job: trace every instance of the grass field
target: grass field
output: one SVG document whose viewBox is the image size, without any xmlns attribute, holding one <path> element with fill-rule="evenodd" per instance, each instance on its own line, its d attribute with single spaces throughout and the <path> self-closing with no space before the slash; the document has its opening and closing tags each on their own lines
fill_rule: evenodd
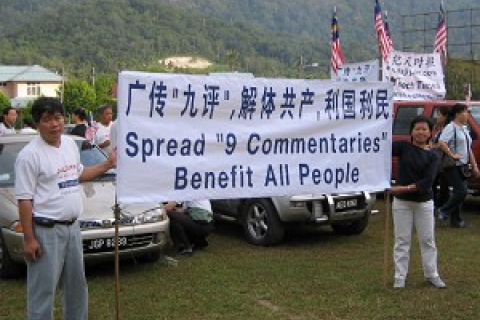
<svg viewBox="0 0 480 320">
<path fill-rule="evenodd" d="M 211 246 L 202 252 L 197 252 L 191 257 L 179 257 L 177 267 L 165 263 L 137 264 L 131 261 L 122 261 L 120 268 L 120 319 L 268 319 L 277 320 L 324 319 L 328 320 L 415 319 L 421 320 L 456 319 L 469 319 L 476 320 L 480 318 L 480 215 L 478 211 L 480 200 L 470 200 L 464 217 L 471 226 L 465 229 L 437 228 L 437 245 L 439 249 L 439 271 L 449 287 L 444 290 L 434 289 L 425 282 L 422 271 L 418 243 L 414 240 L 407 286 L 404 290 L 392 290 L 393 275 L 391 226 L 388 250 L 388 284 L 384 286 L 384 202 L 378 203 L 379 214 L 373 216 L 367 229 L 361 236 L 345 237 L 334 235 L 329 228 L 299 230 L 290 234 L 280 246 L 266 248 L 249 245 L 242 239 L 242 232 L 236 225 L 220 224 L 210 239 Z M 87 268 L 90 297 L 90 320 L 115 319 L 115 282 L 113 262 Z M 25 280 L 0 281 L 0 320 L 25 319 Z M 59 307 L 56 311 L 56 319 L 61 319 Z"/>
</svg>

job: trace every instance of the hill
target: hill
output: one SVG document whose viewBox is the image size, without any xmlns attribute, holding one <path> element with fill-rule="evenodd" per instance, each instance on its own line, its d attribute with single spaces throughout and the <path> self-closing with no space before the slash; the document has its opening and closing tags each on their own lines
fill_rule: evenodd
<svg viewBox="0 0 480 320">
<path fill-rule="evenodd" d="M 329 36 L 332 9 L 336 4 L 340 25 L 340 35 L 344 54 L 349 62 L 372 59 L 377 56 L 377 46 L 373 23 L 374 0 L 270 0 L 83 0 L 0 0 L 0 63 L 11 64 L 37 63 L 57 69 L 61 66 L 80 76 L 88 74 L 93 66 L 99 71 L 114 72 L 126 68 L 159 70 L 158 60 L 171 56 L 203 57 L 216 64 L 213 68 L 229 69 L 228 65 L 233 63 L 240 69 L 264 76 L 306 76 L 300 65 L 315 62 L 320 65 L 310 76 L 327 76 L 329 64 Z M 382 9 L 387 10 L 396 48 L 401 49 L 407 45 L 418 50 L 431 50 L 439 0 L 405 1 L 382 0 Z M 451 11 L 478 6 L 477 0 L 457 0 L 446 8 Z M 419 24 L 430 30 L 425 34 L 418 34 L 404 40 L 403 29 Z M 421 21 L 405 22 L 404 15 L 420 14 L 426 12 L 433 12 Z M 468 20 L 464 15 L 456 15 L 452 22 Z M 469 38 L 468 33 L 453 36 L 457 38 Z M 469 56 L 468 48 L 461 48 Z"/>
<path fill-rule="evenodd" d="M 98 71 L 113 72 L 126 68 L 148 69 L 155 68 L 159 59 L 176 55 L 201 56 L 221 64 L 228 64 L 228 52 L 237 52 L 238 64 L 255 73 L 274 76 L 294 74 L 295 64 L 301 55 L 325 59 L 328 52 L 320 50 L 320 44 L 306 38 L 293 38 L 287 34 L 271 33 L 249 25 L 240 23 L 228 24 L 217 19 L 208 19 L 202 14 L 172 7 L 150 0 L 79 0 L 58 2 L 54 10 L 50 7 L 41 7 L 38 12 L 27 21 L 22 21 L 0 39 L 1 56 L 0 63 L 18 64 L 23 63 L 36 63 L 48 66 L 66 65 L 70 70 L 76 70 L 81 74 L 95 66 Z"/>
</svg>

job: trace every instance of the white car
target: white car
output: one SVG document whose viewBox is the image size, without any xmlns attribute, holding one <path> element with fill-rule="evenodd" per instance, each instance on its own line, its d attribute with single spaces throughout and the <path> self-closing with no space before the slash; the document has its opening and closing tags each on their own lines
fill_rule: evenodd
<svg viewBox="0 0 480 320">
<path fill-rule="evenodd" d="M 21 273 L 24 262 L 23 253 L 23 237 L 22 228 L 19 218 L 17 202 L 13 193 L 14 177 L 14 163 L 19 152 L 30 140 L 39 135 L 18 135 L 0 136 L 0 277 L 6 278 L 16 276 Z M 115 170 L 111 170 L 94 181 L 82 184 L 84 199 L 84 212 L 79 219 L 82 230 L 84 257 L 86 262 L 114 258 L 115 244 L 115 217 L 114 213 L 115 201 Z M 119 247 L 120 257 L 136 257 L 143 261 L 153 262 L 158 260 L 167 241 L 169 222 L 167 215 L 160 204 L 156 203 L 137 205 L 119 206 Z M 106 156 L 96 147 L 89 144 L 83 138 L 71 136 L 78 143 L 82 163 L 87 166 L 104 161 Z"/>
</svg>

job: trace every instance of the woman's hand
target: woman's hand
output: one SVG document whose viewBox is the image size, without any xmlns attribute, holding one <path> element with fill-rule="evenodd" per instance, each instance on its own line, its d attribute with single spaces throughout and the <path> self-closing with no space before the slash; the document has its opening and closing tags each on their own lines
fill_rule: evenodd
<svg viewBox="0 0 480 320">
<path fill-rule="evenodd" d="M 393 186 L 386 191 L 393 195 L 397 195 L 399 194 L 411 192 L 416 190 L 416 186 L 414 185 L 401 186 L 397 185 L 398 186 Z"/>
</svg>

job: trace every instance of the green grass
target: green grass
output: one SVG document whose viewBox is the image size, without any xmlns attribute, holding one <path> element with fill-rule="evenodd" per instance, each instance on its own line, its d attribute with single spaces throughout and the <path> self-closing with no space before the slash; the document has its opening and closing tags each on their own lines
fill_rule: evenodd
<svg viewBox="0 0 480 320">
<path fill-rule="evenodd" d="M 270 319 L 274 320 L 289 319 L 363 320 L 382 319 L 470 319 L 475 320 L 480 318 L 480 216 L 478 212 L 479 200 L 469 200 L 465 218 L 471 227 L 465 229 L 437 228 L 437 245 L 439 249 L 439 270 L 448 287 L 445 291 L 431 288 L 423 278 L 418 244 L 415 238 L 412 250 L 407 288 L 399 291 L 392 289 L 393 275 L 391 226 L 389 239 L 388 284 L 384 286 L 384 203 L 376 205 L 381 213 L 373 216 L 367 229 L 361 236 L 345 237 L 335 235 L 326 227 L 318 230 L 304 229 L 288 235 L 281 245 L 269 248 L 257 247 L 246 243 L 238 226 L 221 223 L 210 239 L 211 246 L 203 252 L 197 252 L 191 257 L 180 257 L 177 267 L 163 263 L 141 264 L 125 261 L 120 265 L 120 319 Z M 90 297 L 90 320 L 115 319 L 115 281 L 113 263 L 109 263 L 87 268 Z M 25 319 L 25 280 L 0 281 L 0 320 Z M 58 301 L 55 319 L 61 319 Z"/>
</svg>

